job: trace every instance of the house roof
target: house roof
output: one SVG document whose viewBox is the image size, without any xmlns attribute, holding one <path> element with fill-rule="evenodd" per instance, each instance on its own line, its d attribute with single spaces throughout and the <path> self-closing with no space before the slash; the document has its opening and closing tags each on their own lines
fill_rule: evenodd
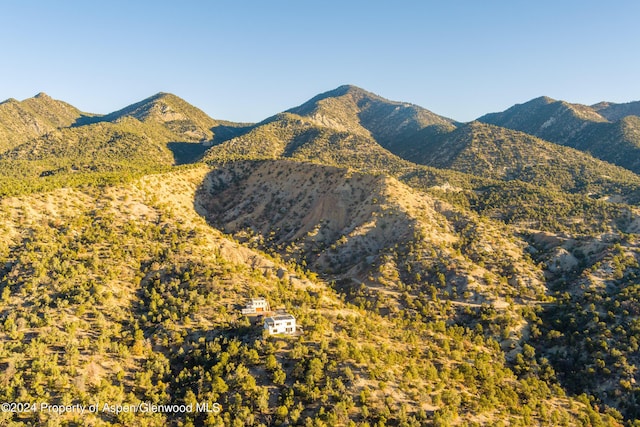
<svg viewBox="0 0 640 427">
<path fill-rule="evenodd" d="M 290 314 L 282 314 L 284 315 L 279 315 L 265 318 L 265 323 L 272 325 L 276 322 L 284 321 L 289 320 L 295 320 L 294 316 Z"/>
</svg>

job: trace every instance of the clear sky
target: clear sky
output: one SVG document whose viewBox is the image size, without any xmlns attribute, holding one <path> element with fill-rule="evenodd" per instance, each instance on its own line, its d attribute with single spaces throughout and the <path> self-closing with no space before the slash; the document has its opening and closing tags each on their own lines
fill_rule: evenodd
<svg viewBox="0 0 640 427">
<path fill-rule="evenodd" d="M 589 105 L 602 100 L 621 102 L 640 100 L 640 1 L 542 0 L 340 1 L 229 0 L 189 1 L 74 1 L 0 0 L 0 98 L 26 99 L 41 91 L 91 113 L 108 113 L 161 91 L 174 93 L 218 119 L 256 121 L 299 104 L 317 94 L 348 82 L 390 99 L 411 102 L 456 120 L 467 121 L 541 95 Z"/>
</svg>

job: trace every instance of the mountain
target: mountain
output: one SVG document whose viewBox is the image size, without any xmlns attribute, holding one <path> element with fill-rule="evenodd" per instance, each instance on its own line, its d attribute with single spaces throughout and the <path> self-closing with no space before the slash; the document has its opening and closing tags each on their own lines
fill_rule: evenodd
<svg viewBox="0 0 640 427">
<path fill-rule="evenodd" d="M 175 95 L 168 93 L 161 92 L 157 94 L 119 110 L 106 115 L 90 117 L 78 124 L 89 124 L 99 122 L 108 122 L 115 123 L 128 117 L 136 119 L 145 124 L 155 124 L 163 127 L 173 133 L 175 142 L 200 142 L 208 146 L 231 138 L 244 132 L 252 124 L 244 123 L 236 123 L 224 120 L 217 120 L 210 117 L 201 110 Z"/>
<path fill-rule="evenodd" d="M 77 425 L 435 425 L 631 425 L 640 418 L 638 336 L 640 257 L 639 175 L 589 155 L 605 156 L 611 147 L 619 147 L 611 161 L 635 163 L 631 146 L 639 128 L 633 107 L 598 104 L 591 107 L 540 98 L 491 117 L 505 126 L 481 122 L 459 123 L 411 104 L 387 100 L 355 86 L 342 86 L 255 124 L 236 124 L 213 119 L 174 95 L 161 93 L 107 115 L 89 115 L 40 96 L 5 107 L 10 136 L 0 158 L 0 402 L 75 404 L 107 402 L 113 405 L 162 404 L 218 407 L 222 411 L 120 412 L 108 409 L 89 413 L 1 412 L 0 424 L 21 426 L 47 423 Z M 266 297 L 273 308 L 293 314 L 300 329 L 296 336 L 272 336 L 263 331 L 261 318 L 241 314 L 247 299 Z M 38 131 L 24 123 L 42 122 Z"/>
<path fill-rule="evenodd" d="M 71 126 L 84 115 L 76 108 L 66 103 L 53 99 L 44 93 L 40 93 L 34 97 L 21 101 L 10 99 L 0 103 L 0 153 L 30 139 L 34 138 L 59 128 Z"/>
<path fill-rule="evenodd" d="M 637 107 L 634 102 L 617 108 L 613 105 L 609 110 L 606 103 L 598 104 L 594 107 L 558 101 L 542 96 L 524 104 L 516 105 L 502 112 L 488 114 L 478 119 L 479 121 L 528 133 L 548 141 L 578 149 L 601 159 L 628 169 L 636 173 L 640 173 L 640 120 L 635 116 L 624 116 L 623 111 L 635 112 Z"/>
<path fill-rule="evenodd" d="M 480 117 L 478 121 L 521 131 L 552 142 L 568 145 L 585 127 L 592 123 L 603 123 L 608 121 L 590 107 L 578 104 L 571 104 L 563 101 L 559 101 L 546 97 L 540 97 L 523 104 L 518 104 L 500 113 L 493 113 Z"/>
<path fill-rule="evenodd" d="M 349 166 L 363 170 L 399 173 L 408 171 L 415 166 L 402 158 L 406 151 L 403 141 L 410 140 L 420 132 L 449 132 L 458 125 L 452 120 L 435 114 L 415 105 L 387 100 L 379 96 L 354 86 L 345 85 L 319 95 L 300 105 L 273 116 L 258 124 L 239 137 L 230 139 L 210 149 L 205 157 L 206 161 L 213 162 L 243 159 L 265 159 L 288 158 L 318 162 L 338 166 Z"/>
<path fill-rule="evenodd" d="M 622 103 L 617 103 L 603 102 L 590 106 L 598 113 L 610 121 L 614 122 L 622 119 L 628 116 L 640 116 L 640 101 L 634 101 L 636 102 Z"/>
<path fill-rule="evenodd" d="M 299 106 L 286 111 L 309 119 L 320 126 L 339 130 L 360 133 L 371 137 L 386 149 L 400 136 L 414 133 L 426 127 L 437 125 L 453 127 L 455 122 L 450 119 L 433 113 L 428 110 L 411 104 L 391 101 L 352 85 L 345 85 L 319 95 Z"/>
<path fill-rule="evenodd" d="M 209 117 L 203 112 L 175 95 L 161 92 L 153 96 L 114 112 L 103 116 L 92 118 L 90 122 L 101 121 L 116 122 L 126 117 L 132 117 L 144 123 L 156 123 L 162 125 L 175 134 L 180 136 L 180 140 L 192 141 L 211 140 L 213 136 L 212 129 L 221 123 Z"/>
<path fill-rule="evenodd" d="M 409 160 L 418 163 L 499 180 L 518 180 L 573 193 L 589 194 L 593 197 L 626 197 L 635 202 L 640 200 L 640 177 L 624 169 L 599 160 L 580 151 L 548 142 L 525 133 L 478 122 L 473 122 L 448 133 L 441 133 L 435 139 L 431 136 Z"/>
<path fill-rule="evenodd" d="M 106 179 L 111 181 L 123 176 L 139 174 L 196 161 L 201 157 L 214 140 L 229 138 L 242 133 L 247 125 L 215 120 L 175 95 L 161 93 L 110 114 L 101 116 L 82 113 L 67 104 L 54 100 L 43 94 L 22 102 L 8 101 L 0 106 L 0 112 L 5 111 L 2 122 L 8 124 L 6 128 L 11 137 L 7 139 L 5 150 L 0 156 L 0 176 L 5 176 L 0 191 L 12 194 L 32 188 L 47 188 L 51 181 L 68 184 Z M 11 119 L 20 116 L 26 125 L 19 129 Z"/>
<path fill-rule="evenodd" d="M 351 133 L 357 133 L 375 140 L 378 145 L 403 158 L 407 158 L 407 150 L 406 145 L 415 139 L 419 133 L 442 133 L 454 130 L 457 124 L 454 120 L 436 114 L 419 106 L 401 102 L 391 101 L 352 85 L 346 85 L 319 95 L 299 106 L 286 111 L 308 118 L 320 126 L 334 129 L 343 132 L 347 130 Z"/>
</svg>

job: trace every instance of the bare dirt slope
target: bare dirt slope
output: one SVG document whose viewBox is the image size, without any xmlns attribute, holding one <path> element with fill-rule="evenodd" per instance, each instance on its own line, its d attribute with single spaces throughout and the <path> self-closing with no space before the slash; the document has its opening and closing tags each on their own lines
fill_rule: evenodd
<svg viewBox="0 0 640 427">
<path fill-rule="evenodd" d="M 359 173 L 340 168 L 282 160 L 275 161 L 241 162 L 214 170 L 207 177 L 196 199 L 199 211 L 213 224 L 243 241 L 303 263 L 318 273 L 337 278 L 350 278 L 374 286 L 386 283 L 395 288 L 399 280 L 384 280 L 385 276 L 393 276 L 404 283 L 424 287 L 437 282 L 440 274 L 447 279 L 446 290 L 460 296 L 468 290 L 477 302 L 515 294 L 522 298 L 541 298 L 544 294 L 541 271 L 524 256 L 525 244 L 507 235 L 507 231 L 468 212 L 463 212 L 447 203 L 415 190 L 388 176 Z"/>
</svg>

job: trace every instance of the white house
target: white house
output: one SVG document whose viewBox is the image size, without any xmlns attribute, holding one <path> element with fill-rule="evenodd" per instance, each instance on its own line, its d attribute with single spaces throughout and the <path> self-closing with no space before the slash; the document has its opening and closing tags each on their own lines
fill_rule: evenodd
<svg viewBox="0 0 640 427">
<path fill-rule="evenodd" d="M 270 335 L 271 334 L 295 334 L 296 330 L 296 321 L 294 316 L 290 314 L 281 314 L 271 317 L 265 318 L 264 323 L 264 329 L 268 331 Z"/>
<path fill-rule="evenodd" d="M 268 303 L 265 298 L 251 298 L 246 304 L 245 308 L 242 309 L 242 314 L 253 314 L 268 311 L 270 311 L 270 307 Z"/>
</svg>

